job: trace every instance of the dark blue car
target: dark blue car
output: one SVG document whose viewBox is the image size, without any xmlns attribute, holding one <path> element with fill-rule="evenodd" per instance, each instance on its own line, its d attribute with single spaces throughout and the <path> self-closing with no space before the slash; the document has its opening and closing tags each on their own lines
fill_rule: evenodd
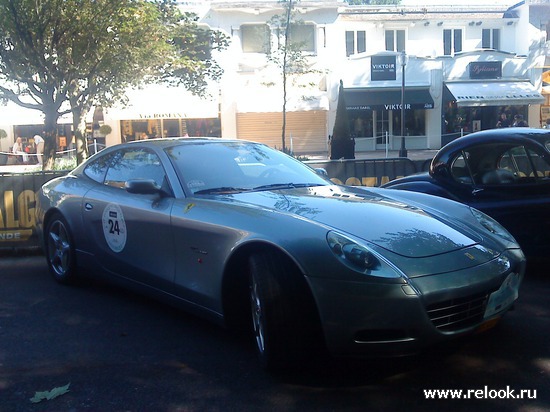
<svg viewBox="0 0 550 412">
<path fill-rule="evenodd" d="M 450 142 L 439 151 L 432 161 L 428 172 L 413 175 L 391 181 L 382 187 L 421 192 L 460 201 L 486 213 L 501 223 L 518 241 L 526 254 L 532 261 L 547 259 L 550 249 L 550 130 L 526 128 L 507 128 L 489 130 L 473 133 Z"/>
</svg>

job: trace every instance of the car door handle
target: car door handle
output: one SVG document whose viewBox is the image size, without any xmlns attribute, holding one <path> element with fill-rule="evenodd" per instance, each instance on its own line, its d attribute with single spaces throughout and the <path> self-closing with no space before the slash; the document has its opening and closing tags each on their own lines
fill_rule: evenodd
<svg viewBox="0 0 550 412">
<path fill-rule="evenodd" d="M 93 209 L 93 205 L 90 203 L 86 202 L 85 205 L 85 210 L 89 211 Z"/>
</svg>

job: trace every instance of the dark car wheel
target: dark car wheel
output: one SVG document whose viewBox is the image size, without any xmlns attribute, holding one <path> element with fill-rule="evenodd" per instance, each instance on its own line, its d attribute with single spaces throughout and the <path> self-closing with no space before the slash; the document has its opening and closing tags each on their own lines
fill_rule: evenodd
<svg viewBox="0 0 550 412">
<path fill-rule="evenodd" d="M 76 277 L 76 271 L 74 246 L 67 222 L 60 214 L 56 214 L 48 220 L 45 232 L 45 249 L 48 266 L 50 271 L 56 280 L 61 283 L 70 283 L 74 281 Z"/>
<path fill-rule="evenodd" d="M 321 343 L 318 318 L 313 300 L 302 275 L 291 262 L 282 255 L 275 253 L 264 252 L 252 256 L 250 260 L 250 293 L 253 329 L 256 346 L 260 361 L 263 367 L 269 370 L 282 370 L 296 368 L 311 360 Z"/>
</svg>

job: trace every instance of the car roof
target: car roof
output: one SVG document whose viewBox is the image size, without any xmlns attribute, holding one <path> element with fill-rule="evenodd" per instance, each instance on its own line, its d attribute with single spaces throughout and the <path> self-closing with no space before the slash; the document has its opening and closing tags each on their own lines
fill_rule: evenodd
<svg viewBox="0 0 550 412">
<path fill-rule="evenodd" d="M 509 128 L 493 129 L 476 132 L 458 138 L 452 141 L 439 150 L 432 160 L 432 166 L 448 162 L 452 158 L 459 152 L 470 147 L 482 144 L 503 144 L 508 145 L 528 144 L 539 146 L 549 154 L 549 150 L 543 146 L 550 142 L 550 130 L 519 127 L 511 127 Z"/>
</svg>

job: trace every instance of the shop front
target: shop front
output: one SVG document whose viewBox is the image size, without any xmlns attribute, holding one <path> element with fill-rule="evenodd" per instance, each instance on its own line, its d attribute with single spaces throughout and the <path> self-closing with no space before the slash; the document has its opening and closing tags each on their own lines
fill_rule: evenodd
<svg viewBox="0 0 550 412">
<path fill-rule="evenodd" d="M 331 86 L 328 91 L 331 104 L 331 112 L 335 113 L 338 99 L 337 80 L 342 79 L 344 86 L 344 97 L 348 115 L 350 132 L 355 141 L 355 152 L 390 150 L 400 150 L 403 133 L 406 149 L 426 149 L 438 146 L 439 130 L 437 126 L 440 121 L 441 90 L 442 86 L 440 81 L 441 63 L 436 60 L 412 55 L 408 56 L 403 52 L 384 51 L 373 55 L 359 55 L 348 59 L 338 71 L 338 77 L 331 78 Z M 335 122 L 335 114 L 331 121 Z"/>
<path fill-rule="evenodd" d="M 540 127 L 540 118 L 537 107 L 545 101 L 544 96 L 525 78 L 526 74 L 517 72 L 506 75 L 503 71 L 503 61 L 473 61 L 468 64 L 468 68 L 462 79 L 446 80 L 443 95 L 443 134 L 451 140 L 461 134 L 465 134 L 477 131 L 501 127 L 522 126 Z"/>
<path fill-rule="evenodd" d="M 218 103 L 214 98 L 202 98 L 193 95 L 185 89 L 176 87 L 167 87 L 160 85 L 151 85 L 143 89 L 128 91 L 128 105 L 104 109 L 103 124 L 111 126 L 111 133 L 105 137 L 105 144 L 109 146 L 117 143 L 154 138 L 164 138 L 185 136 L 200 137 L 221 137 L 221 132 Z"/>
<path fill-rule="evenodd" d="M 356 142 L 356 150 L 381 150 L 387 148 L 393 150 L 398 147 L 401 135 L 401 107 L 402 90 L 393 88 L 349 88 L 344 90 L 344 95 L 350 123 L 350 130 Z M 425 147 L 426 127 L 426 111 L 434 108 L 434 102 L 428 87 L 423 88 L 406 88 L 403 95 L 404 107 L 404 133 L 410 146 L 416 146 Z"/>
<path fill-rule="evenodd" d="M 128 120 L 120 120 L 121 140 L 123 142 L 153 138 L 162 138 L 186 136 L 201 137 L 221 137 L 220 122 L 218 118 L 206 118 L 190 119 L 183 117 L 185 115 L 178 113 L 173 114 L 159 114 L 157 118 L 144 118 Z"/>
</svg>

